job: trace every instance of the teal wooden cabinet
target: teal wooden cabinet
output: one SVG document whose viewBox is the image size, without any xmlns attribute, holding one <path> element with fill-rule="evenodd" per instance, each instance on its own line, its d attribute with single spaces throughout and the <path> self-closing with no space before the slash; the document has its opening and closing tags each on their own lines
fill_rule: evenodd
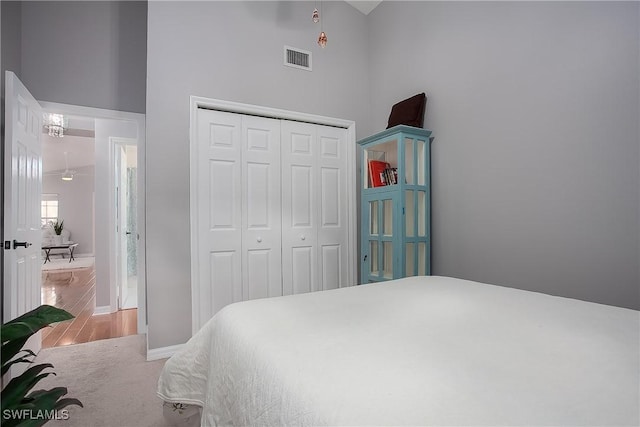
<svg viewBox="0 0 640 427">
<path fill-rule="evenodd" d="M 430 130 L 400 125 L 358 141 L 360 148 L 362 177 L 361 202 L 361 284 L 370 283 L 410 276 L 431 274 L 431 238 L 430 221 L 431 217 L 430 194 Z"/>
</svg>

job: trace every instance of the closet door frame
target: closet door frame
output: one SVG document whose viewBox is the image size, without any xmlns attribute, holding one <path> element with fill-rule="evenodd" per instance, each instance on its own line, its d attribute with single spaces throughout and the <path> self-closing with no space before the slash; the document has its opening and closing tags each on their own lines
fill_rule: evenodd
<svg viewBox="0 0 640 427">
<path fill-rule="evenodd" d="M 347 186 L 347 201 L 348 233 L 346 245 L 348 262 L 346 268 L 350 286 L 357 284 L 357 229 L 356 156 L 356 145 L 355 122 L 353 121 L 286 110 L 203 97 L 191 96 L 190 101 L 190 213 L 191 285 L 192 307 L 192 334 L 198 331 L 202 325 L 201 312 L 202 285 L 200 274 L 200 263 L 198 254 L 199 242 L 198 230 L 199 220 L 198 178 L 199 174 L 198 167 L 199 150 L 197 114 L 199 109 L 207 109 L 231 113 L 251 115 L 277 119 L 289 120 L 342 128 L 346 130 L 346 138 L 347 170 L 345 170 L 345 178 Z"/>
</svg>

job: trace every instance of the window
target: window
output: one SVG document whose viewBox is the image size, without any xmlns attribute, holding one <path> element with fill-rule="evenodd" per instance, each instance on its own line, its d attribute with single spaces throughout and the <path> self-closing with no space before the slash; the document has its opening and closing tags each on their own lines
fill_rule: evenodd
<svg viewBox="0 0 640 427">
<path fill-rule="evenodd" d="M 48 224 L 56 222 L 58 218 L 58 194 L 42 194 L 41 209 L 41 224 L 43 227 Z"/>
</svg>

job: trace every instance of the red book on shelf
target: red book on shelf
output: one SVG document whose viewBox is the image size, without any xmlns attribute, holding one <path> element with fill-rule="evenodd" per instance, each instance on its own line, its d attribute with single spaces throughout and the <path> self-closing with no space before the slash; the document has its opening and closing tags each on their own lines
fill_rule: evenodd
<svg viewBox="0 0 640 427">
<path fill-rule="evenodd" d="M 384 173 L 385 169 L 390 168 L 390 164 L 383 161 L 375 160 L 369 160 L 369 176 L 372 187 L 376 187 L 388 185 L 387 184 Z"/>
</svg>

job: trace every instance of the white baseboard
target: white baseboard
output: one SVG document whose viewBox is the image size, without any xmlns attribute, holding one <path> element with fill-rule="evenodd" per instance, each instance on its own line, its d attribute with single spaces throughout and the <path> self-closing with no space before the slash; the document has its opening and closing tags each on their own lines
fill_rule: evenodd
<svg viewBox="0 0 640 427">
<path fill-rule="evenodd" d="M 156 360 L 168 358 L 183 348 L 185 344 L 176 345 L 154 349 L 149 349 L 147 352 L 147 361 L 151 361 Z"/>
<path fill-rule="evenodd" d="M 74 253 L 74 258 L 95 257 L 93 253 L 82 253 L 78 254 Z"/>
<path fill-rule="evenodd" d="M 113 313 L 110 306 L 99 306 L 94 309 L 93 315 L 101 315 Z"/>
</svg>

